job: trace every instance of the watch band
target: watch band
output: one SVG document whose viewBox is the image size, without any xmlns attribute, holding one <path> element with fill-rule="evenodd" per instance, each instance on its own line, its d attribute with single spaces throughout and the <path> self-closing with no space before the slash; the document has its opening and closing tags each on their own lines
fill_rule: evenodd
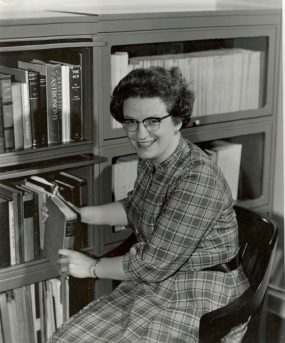
<svg viewBox="0 0 285 343">
<path fill-rule="evenodd" d="M 93 261 L 95 262 L 91 264 L 89 268 L 89 273 L 90 277 L 97 278 L 98 278 L 98 277 L 95 270 L 96 266 L 98 265 L 101 260 L 101 258 L 97 258 Z"/>
</svg>

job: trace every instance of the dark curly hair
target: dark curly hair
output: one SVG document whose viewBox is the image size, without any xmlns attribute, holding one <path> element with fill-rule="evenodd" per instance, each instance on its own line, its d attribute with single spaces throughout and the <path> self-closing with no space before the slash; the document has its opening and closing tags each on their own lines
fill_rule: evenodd
<svg viewBox="0 0 285 343">
<path fill-rule="evenodd" d="M 148 97 L 160 97 L 167 106 L 168 113 L 172 115 L 172 117 L 182 119 L 182 127 L 185 127 L 189 123 L 193 107 L 194 97 L 194 93 L 189 88 L 179 68 L 178 67 L 174 67 L 169 70 L 162 67 L 151 67 L 149 68 L 136 69 L 132 71 L 123 78 L 115 88 L 111 99 L 110 110 L 112 115 L 117 121 L 122 122 L 124 118 L 123 107 L 124 101 L 131 97 L 139 97 L 143 98 Z"/>
</svg>

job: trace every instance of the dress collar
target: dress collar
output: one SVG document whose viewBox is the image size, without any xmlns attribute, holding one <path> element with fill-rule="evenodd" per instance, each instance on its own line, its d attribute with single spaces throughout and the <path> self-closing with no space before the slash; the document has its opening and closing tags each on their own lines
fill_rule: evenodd
<svg viewBox="0 0 285 343">
<path fill-rule="evenodd" d="M 187 143 L 181 134 L 181 136 L 177 146 L 173 153 L 165 160 L 158 165 L 159 166 L 154 167 L 153 163 L 149 160 L 147 161 L 151 170 L 158 170 L 162 171 L 171 168 L 176 165 L 178 161 L 182 158 L 186 151 L 188 152 L 189 151 L 189 147 Z"/>
</svg>

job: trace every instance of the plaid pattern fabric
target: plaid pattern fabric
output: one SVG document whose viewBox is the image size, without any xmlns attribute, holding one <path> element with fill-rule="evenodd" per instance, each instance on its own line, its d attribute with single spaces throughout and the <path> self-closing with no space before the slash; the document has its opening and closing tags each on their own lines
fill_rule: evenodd
<svg viewBox="0 0 285 343">
<path fill-rule="evenodd" d="M 246 278 L 240 268 L 229 273 L 202 271 L 201 269 L 228 261 L 238 253 L 238 233 L 230 190 L 218 167 L 197 147 L 182 138 L 175 152 L 155 170 L 151 162 L 146 160 L 138 162 L 138 176 L 134 189 L 122 203 L 128 216 L 129 224 L 135 231 L 138 241 L 123 258 L 123 267 L 130 280 L 121 283 L 119 287 L 110 294 L 93 302 L 63 325 L 51 339 L 49 343 L 86 342 L 128 342 L 132 343 L 141 342 L 158 343 L 197 342 L 200 317 L 205 313 L 225 305 L 240 295 L 249 286 Z"/>
</svg>

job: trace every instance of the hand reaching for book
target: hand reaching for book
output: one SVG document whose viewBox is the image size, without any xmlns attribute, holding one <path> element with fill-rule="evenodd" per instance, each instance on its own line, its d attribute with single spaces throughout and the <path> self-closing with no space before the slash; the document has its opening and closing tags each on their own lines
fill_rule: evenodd
<svg viewBox="0 0 285 343">
<path fill-rule="evenodd" d="M 72 276 L 79 278 L 85 278 L 90 277 L 90 268 L 94 263 L 94 259 L 82 253 L 73 250 L 65 249 L 60 249 L 59 252 L 60 257 L 58 261 L 60 266 L 60 273 L 66 273 Z"/>
</svg>

